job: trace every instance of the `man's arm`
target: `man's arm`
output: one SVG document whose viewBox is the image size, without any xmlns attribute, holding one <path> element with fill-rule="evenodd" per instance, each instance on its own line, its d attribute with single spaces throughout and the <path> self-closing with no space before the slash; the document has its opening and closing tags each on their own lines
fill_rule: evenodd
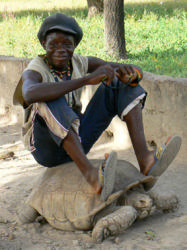
<svg viewBox="0 0 187 250">
<path fill-rule="evenodd" d="M 108 64 L 109 65 L 112 67 L 115 73 L 120 79 L 122 81 L 126 84 L 129 80 L 129 76 L 132 78 L 131 82 L 138 80 L 139 82 L 143 77 L 143 72 L 141 68 L 139 66 L 131 64 L 123 64 L 112 62 L 107 62 L 101 59 L 94 57 L 88 57 L 88 73 L 90 73 L 97 69 L 98 67 L 103 66 Z"/>
<path fill-rule="evenodd" d="M 131 77 L 131 82 L 135 82 L 137 78 L 137 74 L 135 70 L 137 68 L 142 76 L 138 78 L 141 80 L 143 75 L 141 68 L 137 66 L 133 65 L 129 65 L 110 62 L 109 63 L 101 59 L 94 57 L 88 57 L 88 72 L 90 74 L 78 79 L 71 80 L 60 82 L 53 83 L 47 82 L 49 83 L 43 83 L 41 74 L 35 71 L 29 70 L 25 71 L 22 76 L 23 80 L 23 85 L 22 89 L 25 102 L 29 104 L 36 102 L 42 102 L 51 101 L 56 99 L 70 92 L 86 85 L 94 85 L 99 84 L 102 80 L 106 79 L 106 83 L 108 86 L 113 79 L 116 74 L 122 82 L 126 83 L 129 82 L 129 77 Z"/>
<path fill-rule="evenodd" d="M 41 74 L 35 71 L 29 70 L 28 70 L 24 72 L 22 77 L 23 81 L 23 86 L 22 88 L 24 100 L 25 100 L 26 104 L 30 104 L 36 102 L 42 102 L 51 101 L 56 99 L 74 90 L 84 86 L 87 85 L 92 85 L 99 84 L 103 78 L 107 78 L 109 82 L 113 80 L 114 74 L 113 68 L 109 65 L 105 65 L 99 67 L 94 71 L 90 74 L 78 79 L 71 80 L 53 83 L 48 82 L 44 83 L 42 82 L 42 78 Z"/>
</svg>

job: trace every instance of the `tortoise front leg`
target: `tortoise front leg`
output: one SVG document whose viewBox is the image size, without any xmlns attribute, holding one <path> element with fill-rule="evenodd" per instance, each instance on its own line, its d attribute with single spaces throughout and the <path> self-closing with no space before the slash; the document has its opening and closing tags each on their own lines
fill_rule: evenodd
<svg viewBox="0 0 187 250">
<path fill-rule="evenodd" d="M 163 212 L 168 212 L 173 211 L 178 208 L 179 202 L 179 200 L 177 196 L 174 192 L 170 190 L 166 191 L 162 191 L 158 189 L 159 190 L 154 189 L 156 190 L 150 190 L 152 191 L 148 192 L 149 196 L 153 199 L 153 203 L 156 207 L 156 208 L 165 211 Z"/>
<path fill-rule="evenodd" d="M 130 206 L 124 206 L 122 207 L 121 207 L 114 212 L 100 219 L 96 224 L 92 232 L 92 237 L 94 242 L 99 243 L 101 242 L 108 237 L 114 235 L 116 235 L 122 232 L 132 225 L 135 220 L 136 220 L 137 216 L 137 210 Z"/>
</svg>

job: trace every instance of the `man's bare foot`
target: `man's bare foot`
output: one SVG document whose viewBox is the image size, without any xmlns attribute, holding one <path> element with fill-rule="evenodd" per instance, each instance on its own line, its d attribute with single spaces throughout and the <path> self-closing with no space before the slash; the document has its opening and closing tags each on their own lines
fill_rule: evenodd
<svg viewBox="0 0 187 250">
<path fill-rule="evenodd" d="M 98 169 L 94 168 L 92 171 L 91 175 L 90 173 L 91 177 L 90 181 L 88 181 L 91 185 L 93 189 L 94 193 L 100 194 L 102 190 L 102 186 L 99 180 Z"/>
<path fill-rule="evenodd" d="M 117 160 L 117 155 L 114 151 L 110 154 L 106 153 L 104 156 L 105 159 L 104 160 L 101 167 L 98 169 L 92 169 L 92 178 L 97 178 L 92 180 L 96 180 L 91 183 L 92 186 L 93 188 L 95 193 L 100 194 L 103 200 L 106 200 L 111 192 L 112 192 L 115 179 L 115 168 Z M 106 175 L 104 178 L 106 165 L 107 163 Z M 108 163 L 107 161 L 108 159 Z"/>
<path fill-rule="evenodd" d="M 145 175 L 146 175 L 154 164 L 155 162 L 154 155 L 154 151 L 149 151 L 149 152 L 144 158 L 141 163 L 140 168 L 141 173 Z"/>
<path fill-rule="evenodd" d="M 100 184 L 103 183 L 103 180 L 101 180 L 101 175 L 99 178 L 99 174 L 98 170 L 99 171 L 98 169 L 94 169 L 93 173 L 92 174 L 93 179 L 97 180 L 92 182 L 92 186 L 94 190 L 94 193 L 100 194 L 102 190 L 103 186 Z M 102 164 L 101 168 L 104 173 L 104 171 L 106 161 L 109 156 L 108 152 L 107 154 L 106 152 L 104 156 L 105 159 Z"/>
<path fill-rule="evenodd" d="M 151 168 L 155 163 L 154 155 L 154 151 L 151 151 L 149 157 L 148 156 L 147 161 L 142 172 L 144 175 L 148 175 L 147 174 Z"/>
</svg>

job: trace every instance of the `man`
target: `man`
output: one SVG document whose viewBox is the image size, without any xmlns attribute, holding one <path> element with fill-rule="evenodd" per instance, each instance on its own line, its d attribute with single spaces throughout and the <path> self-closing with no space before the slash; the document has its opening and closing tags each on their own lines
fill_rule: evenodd
<svg viewBox="0 0 187 250">
<path fill-rule="evenodd" d="M 138 84 L 143 76 L 142 70 L 137 66 L 107 62 L 95 57 L 85 57 L 75 54 L 74 50 L 81 40 L 83 35 L 82 30 L 74 19 L 58 12 L 57 14 L 47 17 L 42 24 L 38 33 L 38 39 L 45 50 L 46 54 L 33 59 L 25 70 L 15 92 L 14 99 L 14 103 L 20 103 L 24 108 L 26 112 L 25 123 L 23 130 L 25 141 L 37 162 L 42 165 L 48 167 L 53 167 L 66 162 L 73 160 L 87 180 L 93 188 L 94 192 L 101 194 L 104 201 L 111 193 L 113 188 L 115 169 L 115 153 L 109 155 L 104 164 L 98 170 L 93 167 L 87 158 L 86 155 L 104 130 L 106 129 L 115 115 L 118 115 L 122 121 L 126 122 L 130 136 L 141 171 L 145 175 L 161 175 L 175 157 L 180 147 L 181 141 L 180 137 L 176 136 L 170 139 L 167 143 L 153 151 L 148 150 L 145 139 L 142 121 L 142 109 L 144 105 L 146 94 L 145 90 Z M 90 102 L 84 114 L 81 113 L 80 95 L 83 87 L 87 85 L 95 85 L 99 83 L 100 85 Z M 102 81 L 106 84 L 100 84 Z"/>
</svg>

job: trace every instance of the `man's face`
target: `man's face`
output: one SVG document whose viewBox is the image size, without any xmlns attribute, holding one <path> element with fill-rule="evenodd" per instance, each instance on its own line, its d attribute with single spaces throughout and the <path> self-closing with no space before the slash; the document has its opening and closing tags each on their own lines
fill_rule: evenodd
<svg viewBox="0 0 187 250">
<path fill-rule="evenodd" d="M 68 62 L 71 58 L 73 54 L 75 47 L 74 42 L 74 38 L 72 35 L 64 33 L 60 31 L 54 31 L 47 34 L 46 39 L 47 40 L 43 41 L 43 46 L 46 51 L 47 58 L 50 64 L 56 69 L 60 71 L 61 71 L 67 68 Z"/>
</svg>

